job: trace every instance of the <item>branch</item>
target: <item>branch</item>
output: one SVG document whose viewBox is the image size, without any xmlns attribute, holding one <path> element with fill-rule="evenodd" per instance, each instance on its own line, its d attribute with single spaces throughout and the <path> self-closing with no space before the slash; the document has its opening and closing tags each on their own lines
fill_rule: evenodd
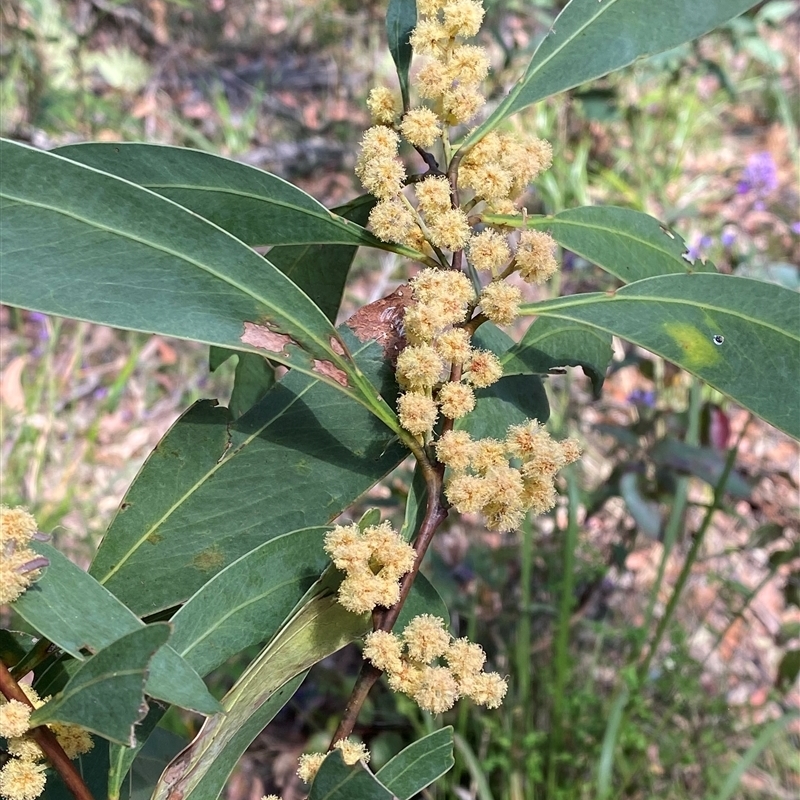
<svg viewBox="0 0 800 800">
<path fill-rule="evenodd" d="M 48 760 L 60 775 L 69 790 L 77 800 L 95 800 L 72 761 L 68 757 L 51 730 L 43 725 L 32 728 L 27 733 L 39 746 L 45 754 Z M 0 660 L 0 692 L 9 700 L 16 700 L 29 706 L 34 707 L 10 672 L 4 663 Z"/>
<path fill-rule="evenodd" d="M 416 555 L 412 568 L 402 579 L 400 587 L 400 597 L 397 603 L 381 615 L 373 613 L 374 626 L 376 630 L 390 631 L 396 622 L 413 584 L 429 545 L 436 531 L 447 516 L 447 509 L 442 501 L 442 481 L 444 466 L 438 463 L 433 464 L 426 458 L 418 459 L 426 480 L 427 494 L 426 512 L 414 543 Z M 352 732 L 361 709 L 370 691 L 383 672 L 365 660 L 362 666 L 338 726 L 331 740 L 331 749 L 336 742 L 349 736 Z"/>
</svg>

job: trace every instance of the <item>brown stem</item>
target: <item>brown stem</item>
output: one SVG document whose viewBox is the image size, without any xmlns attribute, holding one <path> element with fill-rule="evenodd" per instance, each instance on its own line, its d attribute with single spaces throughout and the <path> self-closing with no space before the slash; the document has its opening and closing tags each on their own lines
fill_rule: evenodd
<svg viewBox="0 0 800 800">
<path fill-rule="evenodd" d="M 444 469 L 443 465 L 433 464 L 426 458 L 418 459 L 426 480 L 427 494 L 426 512 L 414 543 L 416 555 L 412 569 L 404 576 L 400 586 L 400 597 L 397 603 L 380 616 L 374 615 L 375 629 L 390 631 L 396 622 L 409 593 L 434 534 L 447 515 L 447 509 L 442 500 L 442 480 Z M 331 749 L 336 742 L 349 736 L 352 732 L 361 709 L 370 691 L 383 672 L 364 660 L 339 724 L 331 740 Z"/>
<path fill-rule="evenodd" d="M 445 173 L 440 170 L 438 162 L 435 157 L 430 153 L 418 146 L 414 146 L 414 148 L 421 157 L 428 168 L 427 172 L 419 178 L 421 180 L 430 176 L 440 176 L 444 177 Z"/>
<path fill-rule="evenodd" d="M 95 800 L 73 763 L 69 758 L 50 729 L 43 725 L 30 729 L 27 734 L 39 745 L 48 760 L 60 775 L 69 790 L 77 800 Z M 9 700 L 16 700 L 29 706 L 34 707 L 10 672 L 4 663 L 0 660 L 0 692 Z"/>
</svg>

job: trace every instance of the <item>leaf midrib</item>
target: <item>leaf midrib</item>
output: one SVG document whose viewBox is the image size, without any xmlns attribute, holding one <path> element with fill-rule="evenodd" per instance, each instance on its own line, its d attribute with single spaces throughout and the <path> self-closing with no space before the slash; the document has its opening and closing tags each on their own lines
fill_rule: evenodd
<svg viewBox="0 0 800 800">
<path fill-rule="evenodd" d="M 318 577 L 315 575 L 296 575 L 291 578 L 278 584 L 273 585 L 266 591 L 256 596 L 251 596 L 247 601 L 229 609 L 225 615 L 217 618 L 213 626 L 206 629 L 203 635 L 190 642 L 184 650 L 180 651 L 180 656 L 186 658 L 187 654 L 191 652 L 204 641 L 214 632 L 221 627 L 224 622 L 242 610 L 258 602 L 289 585 L 296 583 L 301 579 L 305 577 Z"/>
<path fill-rule="evenodd" d="M 266 429 L 282 416 L 309 391 L 319 382 L 323 382 L 320 377 L 315 379 L 294 395 L 293 399 L 272 416 L 261 426 L 245 439 L 232 451 L 224 453 L 222 458 L 209 470 L 188 490 L 152 525 L 145 532 L 128 550 L 111 571 L 107 572 L 103 578 L 95 576 L 99 583 L 104 584 L 139 550 L 151 535 L 159 529 L 173 513 L 223 466 L 226 465 L 244 451 L 246 447 Z M 369 341 L 352 353 L 354 358 L 369 347 Z"/>
<path fill-rule="evenodd" d="M 672 261 L 681 262 L 681 258 L 675 255 L 668 250 L 658 246 L 650 241 L 638 237 L 633 235 L 627 231 L 596 224 L 589 224 L 565 219 L 561 219 L 556 215 L 553 217 L 543 217 L 541 222 L 537 219 L 529 219 L 529 225 L 538 227 L 538 225 L 546 226 L 549 223 L 554 223 L 558 225 L 599 231 L 610 234 L 618 238 L 623 238 L 631 240 L 657 252 L 669 257 Z M 683 263 L 685 273 L 691 273 L 688 262 Z"/>
<path fill-rule="evenodd" d="M 512 107 L 515 100 L 530 83 L 535 75 L 554 58 L 571 42 L 575 39 L 591 24 L 600 16 L 616 4 L 617 0 L 607 0 L 598 3 L 598 11 L 570 36 L 566 37 L 562 44 L 554 49 L 548 56 L 534 66 L 534 62 L 539 49 L 543 46 L 547 39 L 555 34 L 555 24 L 559 21 L 557 17 L 547 34 L 535 51 L 523 78 L 517 82 L 512 90 L 501 103 L 495 113 L 503 108 L 504 116 L 508 116 L 507 108 Z M 494 115 L 493 113 L 474 133 L 470 134 L 465 142 L 472 146 L 472 140 L 481 132 Z M 494 124 L 499 124 L 499 119 Z"/>
<path fill-rule="evenodd" d="M 584 25 L 577 29 L 572 36 L 568 36 L 561 45 L 553 50 L 552 53 L 536 65 L 535 69 L 532 69 L 536 54 L 535 52 L 531 63 L 525 75 L 525 82 L 519 85 L 519 89 L 514 96 L 515 98 L 537 73 L 541 69 L 560 53 L 569 43 L 575 39 L 591 24 L 604 13 L 616 4 L 617 0 L 604 0 L 598 3 L 597 8 L 597 12 L 586 21 Z M 548 33 L 548 37 L 556 34 L 555 25 L 558 21 L 557 17 Z M 544 44 L 545 39 L 540 47 Z"/>
<path fill-rule="evenodd" d="M 164 524 L 166 520 L 220 469 L 241 453 L 244 449 L 268 427 L 280 417 L 316 385 L 316 381 L 310 383 L 299 392 L 295 394 L 291 401 L 283 407 L 260 427 L 242 441 L 238 447 L 228 454 L 223 454 L 223 457 L 182 495 L 178 498 L 162 516 L 144 532 L 140 538 L 135 542 L 115 565 L 103 578 L 96 577 L 99 583 L 104 584 L 120 569 L 147 540 L 154 533 Z"/>
<path fill-rule="evenodd" d="M 339 216 L 327 210 L 324 206 L 320 206 L 326 213 L 321 212 L 304 206 L 258 194 L 225 187 L 170 183 L 145 183 L 140 185 L 164 197 L 158 190 L 183 190 L 221 194 L 250 199 L 287 209 L 300 213 L 337 227 L 338 229 L 357 234 L 357 238 L 340 244 L 355 246 L 373 244 L 372 238 L 367 230 L 356 223 L 344 223 Z M 301 245 L 309 245 L 304 240 L 293 244 Z M 294 243 L 287 242 L 277 246 L 289 245 Z"/>
<path fill-rule="evenodd" d="M 584 305 L 590 305 L 598 303 L 617 303 L 632 300 L 663 304 L 686 305 L 735 317 L 770 330 L 793 339 L 800 343 L 800 335 L 795 335 L 786 330 L 775 325 L 754 317 L 750 317 L 742 312 L 724 307 L 718 307 L 704 301 L 663 297 L 645 296 L 618 293 L 611 297 L 598 293 L 589 293 L 569 302 L 547 301 L 540 304 L 526 304 L 520 307 L 520 315 L 527 315 L 545 314 L 549 316 L 559 317 L 558 311 L 562 309 L 568 309 Z M 612 329 L 594 322 L 585 321 L 585 324 L 613 333 Z"/>
<path fill-rule="evenodd" d="M 95 220 L 89 219 L 70 211 L 37 201 L 0 192 L 0 196 L 16 202 L 24 206 L 30 206 L 42 209 L 71 218 L 88 226 L 115 236 L 135 242 L 152 249 L 174 257 L 205 272 L 224 283 L 240 291 L 246 296 L 274 311 L 281 317 L 289 322 L 305 333 L 333 359 L 341 360 L 319 338 L 293 317 L 278 306 L 229 277 L 221 274 L 211 266 L 163 245 L 155 243 L 127 231 L 112 228 Z M 170 199 L 154 193 L 161 199 L 187 211 Z M 227 232 L 215 225 L 213 226 L 235 241 L 240 241 Z M 210 226 L 214 224 L 206 220 Z M 271 267 L 278 272 L 277 268 Z"/>
</svg>

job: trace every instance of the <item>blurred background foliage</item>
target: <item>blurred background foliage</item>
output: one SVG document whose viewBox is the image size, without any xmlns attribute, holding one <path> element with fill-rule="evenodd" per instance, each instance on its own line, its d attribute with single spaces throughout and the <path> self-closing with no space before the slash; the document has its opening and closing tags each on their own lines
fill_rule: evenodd
<svg viewBox="0 0 800 800">
<path fill-rule="evenodd" d="M 594 399 L 586 376 L 571 370 L 548 380 L 554 433 L 579 435 L 587 451 L 554 514 L 530 522 L 517 536 L 486 534 L 468 517 L 447 522 L 429 567 L 452 612 L 453 631 L 484 643 L 494 667 L 510 675 L 511 694 L 499 713 L 460 706 L 442 722 L 379 686 L 358 728 L 379 766 L 412 738 L 449 722 L 457 727 L 457 768 L 425 797 L 512 800 L 614 797 L 790 798 L 800 793 L 798 722 L 774 723 L 800 702 L 797 685 L 800 590 L 797 445 L 658 358 L 634 347 L 618 345 L 602 399 Z M 331 206 L 358 193 L 352 173 L 358 139 L 368 120 L 363 101 L 370 86 L 396 80 L 383 35 L 384 2 L 343 0 L 11 0 L 0 7 L 0 134 L 44 147 L 89 139 L 163 142 L 216 152 L 284 176 Z M 609 203 L 643 210 L 661 219 L 687 239 L 689 258 L 711 258 L 720 270 L 800 287 L 800 199 L 798 169 L 800 11 L 792 0 L 771 0 L 713 34 L 530 109 L 512 123 L 554 142 L 554 165 L 525 200 L 530 213 L 552 213 L 578 205 Z M 0 308 L 0 379 L 2 502 L 26 504 L 76 561 L 86 563 L 138 467 L 183 408 L 200 397 L 229 398 L 233 364 L 209 374 L 202 346 Z M 278 791 L 288 800 L 300 790 L 292 775 L 298 754 L 329 739 L 360 657 L 348 651 L 319 665 L 277 722 L 257 740 L 227 791 L 232 799 Z M 482 35 L 494 65 L 489 102 L 502 97 L 564 4 L 550 0 L 486 0 L 487 22 Z M 403 278 L 402 264 L 390 254 L 358 257 L 341 315 L 390 292 Z M 556 294 L 614 288 L 606 274 L 567 251 Z M 404 466 L 362 501 L 400 519 L 411 476 Z M 246 661 L 243 657 L 213 675 L 213 691 L 223 693 Z M 194 718 L 170 714 L 165 725 L 186 738 L 198 728 Z"/>
</svg>

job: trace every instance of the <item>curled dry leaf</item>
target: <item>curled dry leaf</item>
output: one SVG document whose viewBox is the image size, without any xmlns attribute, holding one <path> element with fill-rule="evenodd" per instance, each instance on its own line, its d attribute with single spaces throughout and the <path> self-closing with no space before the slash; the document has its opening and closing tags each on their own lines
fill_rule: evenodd
<svg viewBox="0 0 800 800">
<path fill-rule="evenodd" d="M 361 308 L 345 322 L 360 341 L 376 340 L 382 348 L 385 357 L 394 363 L 405 342 L 403 322 L 405 310 L 413 300 L 411 288 L 404 283 L 389 295 Z"/>
</svg>

